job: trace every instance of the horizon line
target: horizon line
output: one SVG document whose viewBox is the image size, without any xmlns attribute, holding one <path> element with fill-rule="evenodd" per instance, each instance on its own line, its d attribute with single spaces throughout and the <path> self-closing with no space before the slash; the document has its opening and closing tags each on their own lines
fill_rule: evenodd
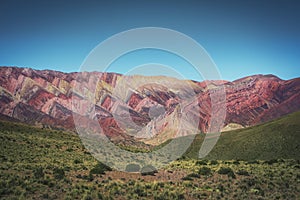
<svg viewBox="0 0 300 200">
<path fill-rule="evenodd" d="M 163 75 L 157 75 L 137 74 L 129 74 L 129 75 L 118 72 L 110 71 L 103 72 L 103 71 L 79 71 L 60 70 L 47 68 L 43 69 L 31 67 L 23 66 L 15 66 L 11 65 L 11 66 L 4 65 L 0 65 L 0 68 L 12 68 L 27 69 L 31 69 L 37 71 L 52 71 L 64 73 L 69 74 L 73 73 L 88 72 L 110 73 L 119 74 L 117 75 L 126 76 L 136 76 L 155 77 L 161 77 L 174 78 L 180 80 L 188 80 L 197 82 L 210 81 L 224 81 L 233 82 L 238 80 L 241 79 L 254 76 L 274 76 L 282 80 L 286 80 L 284 81 L 300 78 L 300 76 L 292 78 L 286 79 L 281 78 L 279 75 L 270 73 L 263 73 L 251 74 L 240 77 L 233 80 L 221 79 L 210 80 L 206 79 L 199 80 L 189 79 L 183 79 L 178 77 Z"/>
</svg>

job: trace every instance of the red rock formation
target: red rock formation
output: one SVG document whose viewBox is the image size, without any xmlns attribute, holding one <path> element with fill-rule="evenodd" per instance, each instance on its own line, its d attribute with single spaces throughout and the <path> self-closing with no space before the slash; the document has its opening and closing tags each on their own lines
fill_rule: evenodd
<svg viewBox="0 0 300 200">
<path fill-rule="evenodd" d="M 268 121 L 300 109 L 300 78 L 284 81 L 272 75 L 256 75 L 243 78 L 232 82 L 224 81 L 208 81 L 200 82 L 179 80 L 172 78 L 164 78 L 164 82 L 168 82 L 168 87 L 160 85 L 158 81 L 162 77 L 150 77 L 132 76 L 127 79 L 130 84 L 122 86 L 119 91 L 126 91 L 126 95 L 121 100 L 115 90 L 121 75 L 112 73 L 89 72 L 73 73 L 65 73 L 48 70 L 35 70 L 26 68 L 6 67 L 0 67 L 0 114 L 24 122 L 34 124 L 42 124 L 49 127 L 75 130 L 73 118 L 75 114 L 86 124 L 93 124 L 90 120 L 97 120 L 107 136 L 112 137 L 130 138 L 126 133 L 130 132 L 151 131 L 153 135 L 169 132 L 179 126 L 182 115 L 190 115 L 188 119 L 181 126 L 188 130 L 189 123 L 197 122 L 198 131 L 210 132 L 212 109 L 216 109 L 216 115 L 222 115 L 221 106 L 215 98 L 220 98 L 214 94 L 224 87 L 226 94 L 226 117 L 224 122 L 213 119 L 215 124 L 222 124 L 220 129 L 230 123 L 236 123 L 245 126 L 249 126 Z M 149 79 L 154 82 L 135 88 L 135 82 L 144 81 Z M 216 105 L 212 106 L 212 97 Z M 98 126 L 91 125 L 95 130 Z"/>
</svg>

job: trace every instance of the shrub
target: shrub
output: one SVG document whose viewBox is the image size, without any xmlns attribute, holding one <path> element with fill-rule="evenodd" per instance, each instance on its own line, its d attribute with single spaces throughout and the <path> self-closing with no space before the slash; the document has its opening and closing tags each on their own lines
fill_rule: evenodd
<svg viewBox="0 0 300 200">
<path fill-rule="evenodd" d="M 249 161 L 246 163 L 251 164 L 259 164 L 259 161 L 255 160 L 251 160 L 253 161 Z"/>
<path fill-rule="evenodd" d="M 105 174 L 105 170 L 101 168 L 94 167 L 94 168 L 90 170 L 90 174 Z"/>
<path fill-rule="evenodd" d="M 156 168 L 151 165 L 148 165 L 144 166 L 141 170 L 141 172 L 142 176 L 149 175 L 153 175 L 151 176 L 156 175 L 154 174 L 158 172 Z"/>
<path fill-rule="evenodd" d="M 136 193 L 139 197 L 143 197 L 147 196 L 147 194 L 145 190 L 144 189 L 140 184 L 136 183 L 134 186 L 133 190 L 135 194 Z"/>
<path fill-rule="evenodd" d="M 112 169 L 108 166 L 100 162 L 95 166 L 95 167 L 90 170 L 90 174 L 104 174 L 106 170 L 107 171 L 111 171 Z"/>
<path fill-rule="evenodd" d="M 105 199 L 104 198 L 103 196 L 102 193 L 98 193 L 97 195 L 99 200 Z"/>
<path fill-rule="evenodd" d="M 233 171 L 231 170 L 233 169 L 225 167 L 221 167 L 218 171 L 219 174 L 227 174 Z"/>
<path fill-rule="evenodd" d="M 74 162 L 74 164 L 78 164 L 83 162 L 82 161 L 77 159 L 75 159 Z"/>
<path fill-rule="evenodd" d="M 268 160 L 263 163 L 271 165 L 273 164 L 279 162 L 275 159 L 270 159 L 272 160 Z"/>
<path fill-rule="evenodd" d="M 130 172 L 139 172 L 140 170 L 140 166 L 137 164 L 128 164 L 126 167 L 125 171 Z"/>
<path fill-rule="evenodd" d="M 193 178 L 200 178 L 199 174 L 195 173 L 191 173 L 191 174 L 186 175 Z"/>
<path fill-rule="evenodd" d="M 45 199 L 48 199 L 49 198 L 49 194 L 47 193 L 45 193 L 41 196 Z"/>
<path fill-rule="evenodd" d="M 215 160 L 211 160 L 210 163 L 212 165 L 217 165 L 218 163 L 219 162 Z"/>
<path fill-rule="evenodd" d="M 241 163 L 237 160 L 236 160 L 232 162 L 234 163 L 232 164 L 238 165 Z"/>
<path fill-rule="evenodd" d="M 93 174 L 89 173 L 89 175 L 84 175 L 82 178 L 88 181 L 93 181 L 94 179 Z"/>
<path fill-rule="evenodd" d="M 39 167 L 35 169 L 34 172 L 34 177 L 38 179 L 45 177 L 44 176 L 43 168 L 41 167 Z"/>
<path fill-rule="evenodd" d="M 247 184 L 248 187 L 251 187 L 255 185 L 256 184 L 256 180 L 251 178 L 246 178 L 248 179 L 244 179 L 243 182 Z"/>
<path fill-rule="evenodd" d="M 186 180 L 191 181 L 193 180 L 192 177 L 188 176 L 186 176 L 182 178 L 182 180 Z"/>
<path fill-rule="evenodd" d="M 88 194 L 85 194 L 83 198 L 83 200 L 93 200 L 92 196 Z"/>
<path fill-rule="evenodd" d="M 228 178 L 229 177 L 235 178 L 235 175 L 232 169 L 228 167 L 229 168 L 225 167 L 221 167 L 218 171 L 219 174 L 227 174 Z"/>
<path fill-rule="evenodd" d="M 225 189 L 223 185 L 222 184 L 218 184 L 217 189 L 221 192 L 225 191 Z"/>
<path fill-rule="evenodd" d="M 235 179 L 236 177 L 233 171 L 231 173 L 230 171 L 227 175 L 227 176 L 232 178 Z"/>
<path fill-rule="evenodd" d="M 197 162 L 196 160 L 196 165 L 207 165 L 207 160 L 198 160 Z"/>
<path fill-rule="evenodd" d="M 239 170 L 237 173 L 238 175 L 249 176 L 249 175 L 248 171 L 244 170 Z"/>
<path fill-rule="evenodd" d="M 53 171 L 54 177 L 57 179 L 63 179 L 65 177 L 65 173 L 63 169 L 61 168 L 55 168 Z"/>
<path fill-rule="evenodd" d="M 211 169 L 207 167 L 203 167 L 201 168 L 200 168 L 198 173 L 201 175 L 203 175 L 207 176 L 211 174 Z"/>
<path fill-rule="evenodd" d="M 154 200 L 165 200 L 165 197 L 161 194 L 157 194 L 154 196 Z"/>
<path fill-rule="evenodd" d="M 181 179 L 183 180 L 193 180 L 193 178 L 200 178 L 200 175 L 195 173 L 190 173 L 192 174 L 189 174 L 186 176 Z"/>
</svg>

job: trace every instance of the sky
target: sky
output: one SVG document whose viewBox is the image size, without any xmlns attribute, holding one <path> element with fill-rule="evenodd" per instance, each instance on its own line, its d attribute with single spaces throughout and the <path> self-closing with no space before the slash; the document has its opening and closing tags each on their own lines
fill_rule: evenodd
<svg viewBox="0 0 300 200">
<path fill-rule="evenodd" d="M 245 1 L 221 0 L 201 1 L 150 0 L 129 1 L 63 0 L 17 0 L 2 0 L 0 8 L 0 66 L 9 66 L 28 67 L 36 69 L 49 69 L 67 72 L 79 71 L 82 64 L 87 58 L 90 52 L 99 44 L 114 35 L 133 28 L 150 27 L 160 27 L 178 31 L 194 39 L 203 47 L 217 66 L 222 79 L 231 81 L 245 76 L 257 74 L 273 74 L 283 79 L 300 78 L 300 3 L 296 1 L 281 1 L 273 0 Z M 177 55 L 154 49 L 148 49 L 131 52 L 122 56 L 111 64 L 107 71 L 111 71 L 126 74 L 136 67 L 143 65 L 151 69 L 146 73 L 154 72 L 159 74 L 161 72 L 157 66 L 152 68 L 146 63 L 156 63 L 167 65 L 180 74 L 185 79 L 201 80 L 190 63 Z"/>
</svg>

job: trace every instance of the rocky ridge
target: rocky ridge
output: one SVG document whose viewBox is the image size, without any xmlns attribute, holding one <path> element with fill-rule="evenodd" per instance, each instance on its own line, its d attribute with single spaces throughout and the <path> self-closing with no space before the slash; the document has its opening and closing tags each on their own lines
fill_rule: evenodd
<svg viewBox="0 0 300 200">
<path fill-rule="evenodd" d="M 119 74 L 94 72 L 66 73 L 48 70 L 35 70 L 28 68 L 6 67 L 0 67 L 0 115 L 38 126 L 60 129 L 75 130 L 74 119 L 80 119 L 81 125 L 92 127 L 93 131 L 98 129 L 98 122 L 104 134 L 113 140 L 132 142 L 134 138 L 150 144 L 157 144 L 174 137 L 192 134 L 199 132 L 214 132 L 232 124 L 243 127 L 250 126 L 271 120 L 300 109 L 300 78 L 289 80 L 282 80 L 272 75 L 255 75 L 236 80 L 232 82 L 226 81 L 207 81 L 199 82 L 188 80 L 180 80 L 168 77 L 124 76 Z"/>
</svg>

